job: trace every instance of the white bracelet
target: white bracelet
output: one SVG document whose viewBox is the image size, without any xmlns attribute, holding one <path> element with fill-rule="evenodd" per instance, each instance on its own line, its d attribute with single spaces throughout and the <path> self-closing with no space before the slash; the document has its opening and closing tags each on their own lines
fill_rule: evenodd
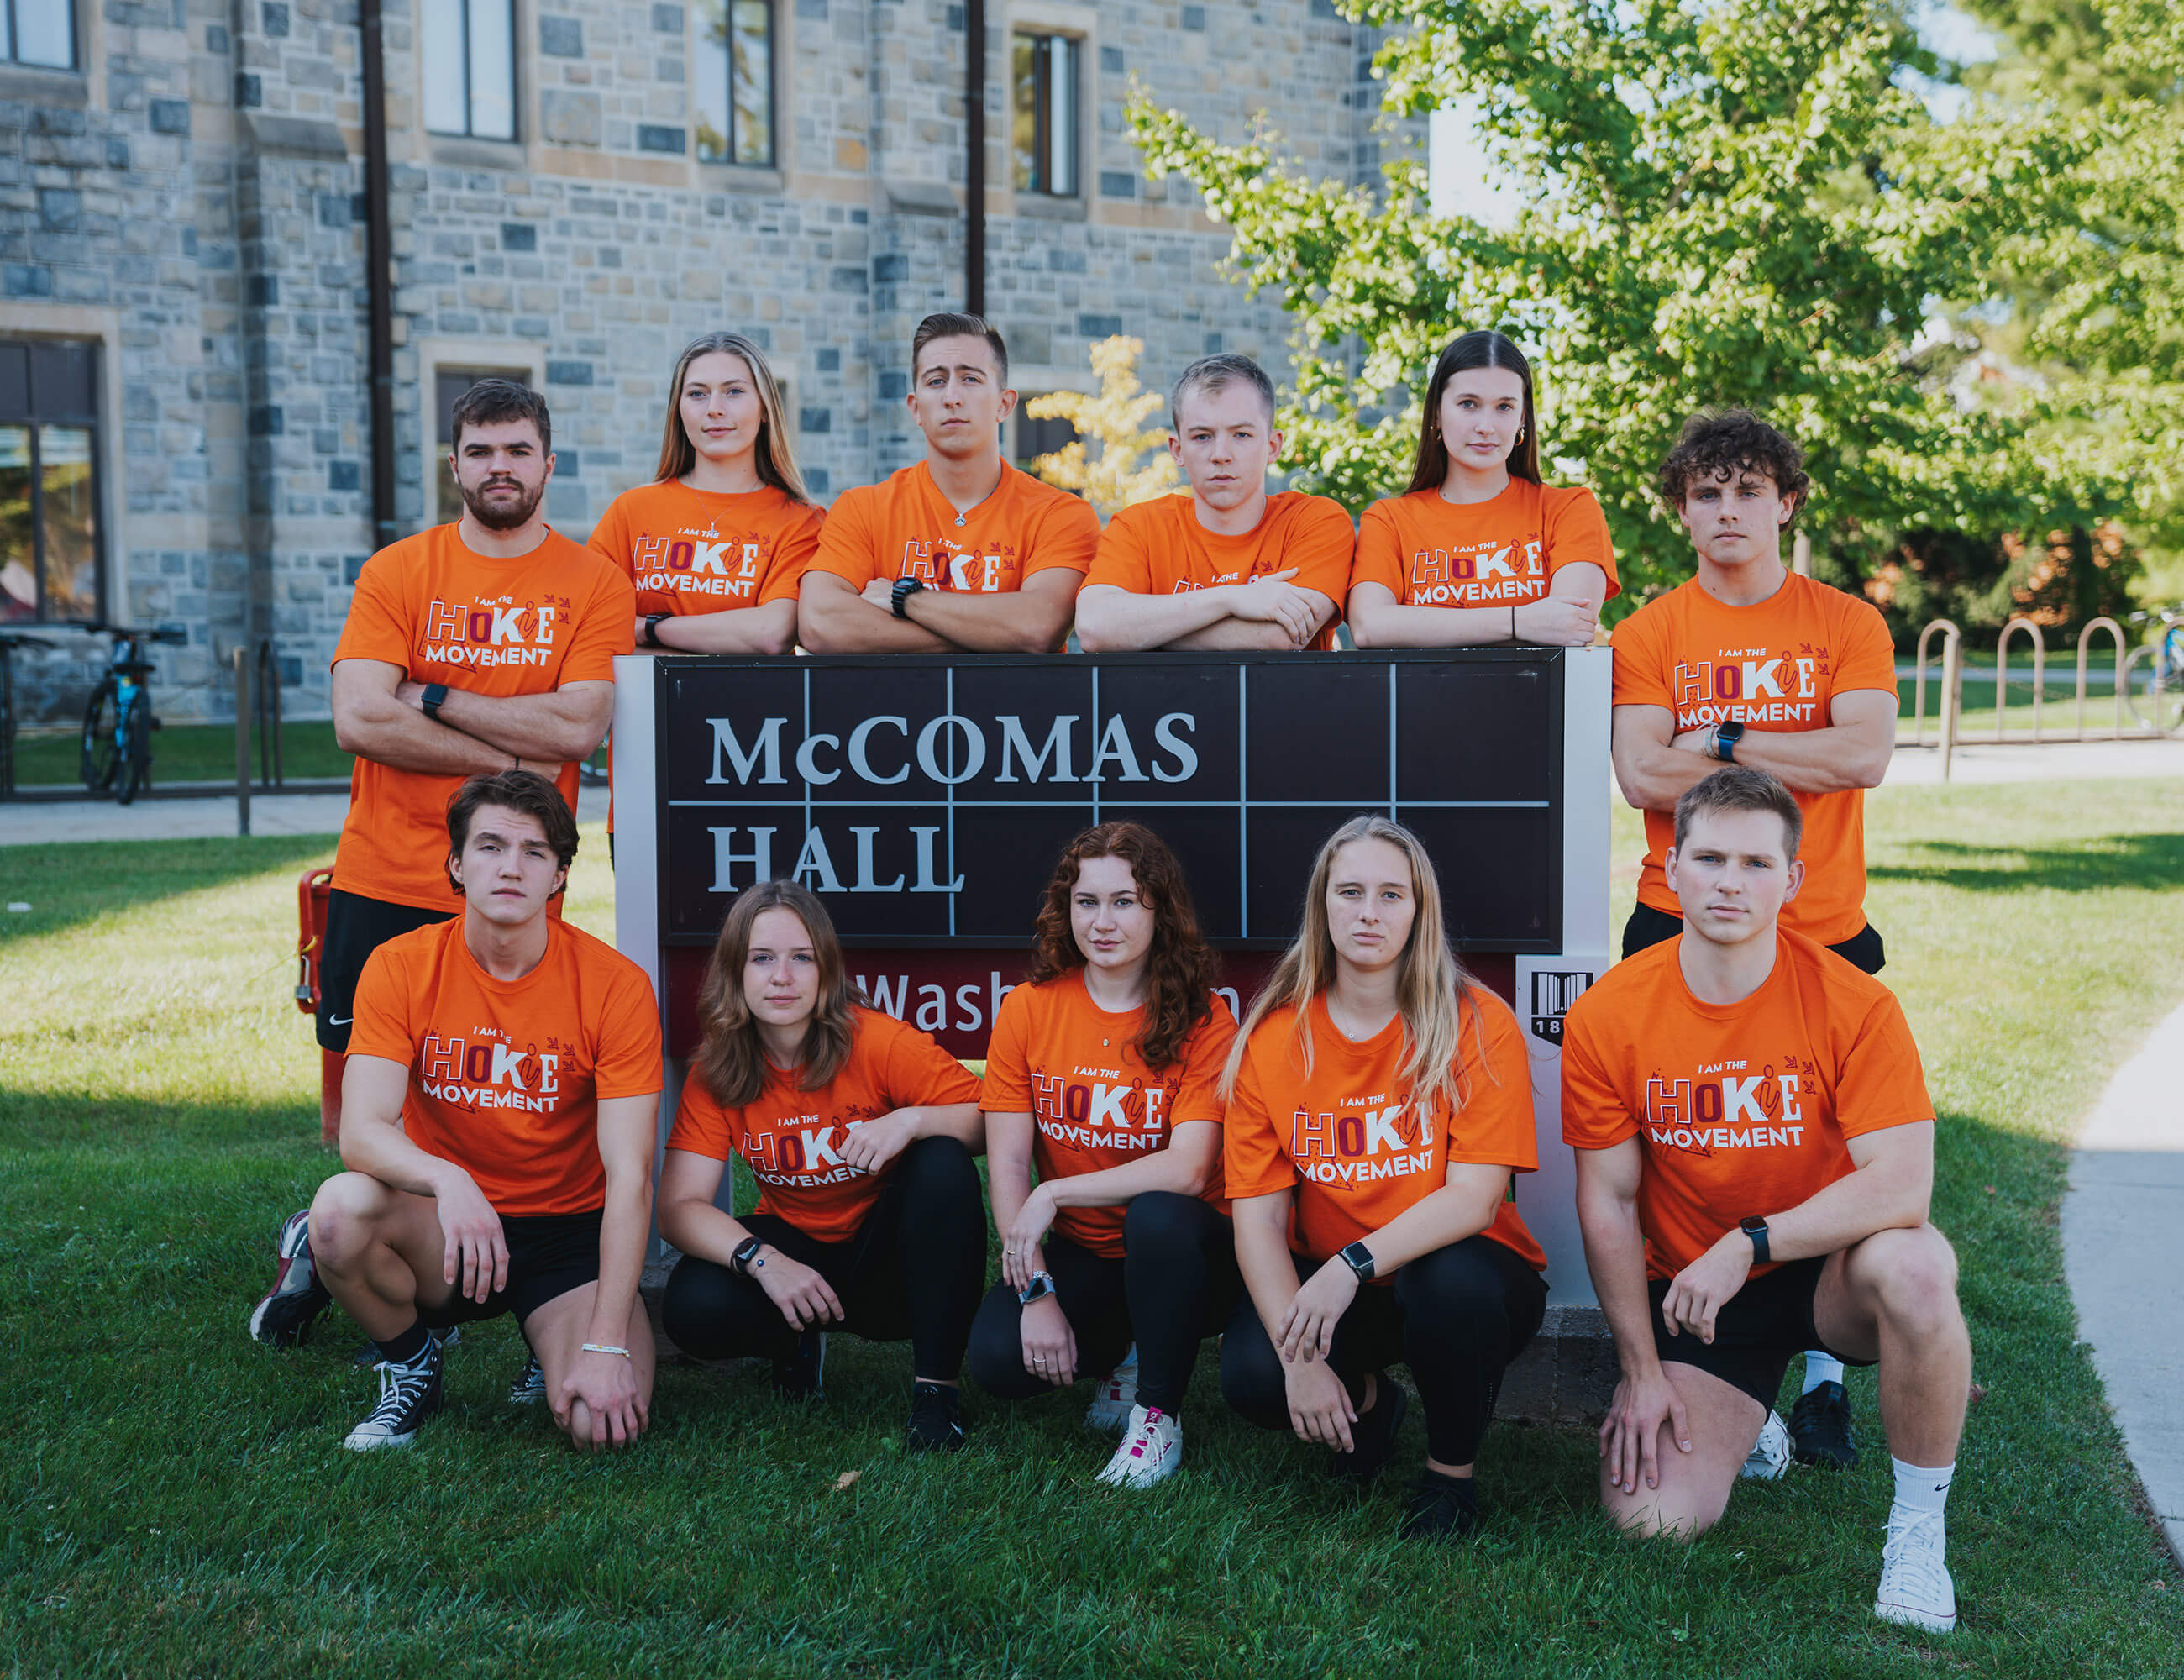
<svg viewBox="0 0 2184 1680">
<path fill-rule="evenodd" d="M 582 1344 L 580 1350 L 583 1352 L 618 1355 L 627 1360 L 632 1356 L 627 1348 L 606 1344 L 587 1343 Z"/>
</svg>

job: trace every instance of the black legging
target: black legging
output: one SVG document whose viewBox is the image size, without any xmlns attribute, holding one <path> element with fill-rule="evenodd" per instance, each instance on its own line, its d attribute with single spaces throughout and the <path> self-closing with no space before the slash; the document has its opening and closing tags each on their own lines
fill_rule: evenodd
<svg viewBox="0 0 2184 1680">
<path fill-rule="evenodd" d="M 1429 1457 L 1457 1466 L 1474 1462 L 1507 1366 L 1538 1330 L 1543 1317 L 1546 1288 L 1539 1273 L 1500 1242 L 1479 1234 L 1420 1256 L 1397 1270 L 1391 1286 L 1364 1285 L 1336 1326 L 1329 1361 L 1356 1402 L 1362 1396 L 1364 1377 L 1398 1361 L 1408 1364 L 1425 1412 Z M 1248 1420 L 1267 1429 L 1290 1427 L 1283 1361 L 1248 1296 L 1238 1306 L 1227 1327 L 1221 1358 L 1222 1388 L 1228 1403 Z M 1295 1261 L 1301 1282 L 1317 1271 L 1318 1263 L 1299 1255 Z"/>
<path fill-rule="evenodd" d="M 1064 1238 L 1050 1234 L 1043 1246 L 1046 1267 L 1054 1278 L 1057 1299 L 1076 1338 L 1078 1376 L 1096 1377 L 1113 1368 L 1134 1339 L 1139 1350 L 1138 1403 L 1167 1412 L 1180 1412 L 1203 1338 L 1220 1330 L 1242 1293 L 1229 1221 L 1202 1199 L 1167 1192 L 1148 1192 L 1134 1198 L 1125 1210 L 1123 1259 L 1100 1255 Z M 968 1370 L 978 1385 L 997 1399 L 1018 1401 L 1050 1391 L 1051 1387 L 1023 1368 L 1017 1291 L 1004 1282 L 988 1293 L 972 1327 Z"/>
<path fill-rule="evenodd" d="M 830 1326 L 873 1341 L 911 1341 L 915 1376 L 951 1381 L 960 1370 L 984 1272 L 985 1221 L 978 1174 L 965 1145 L 951 1137 L 913 1141 L 883 1177 L 880 1197 L 853 1237 L 838 1243 L 816 1240 L 777 1215 L 745 1215 L 744 1227 L 788 1256 L 819 1271 L 836 1293 L 846 1321 Z M 794 1354 L 799 1336 L 758 1283 L 710 1260 L 685 1254 L 670 1276 L 662 1307 L 663 1328 L 681 1350 L 702 1360 L 752 1355 L 784 1360 Z"/>
</svg>

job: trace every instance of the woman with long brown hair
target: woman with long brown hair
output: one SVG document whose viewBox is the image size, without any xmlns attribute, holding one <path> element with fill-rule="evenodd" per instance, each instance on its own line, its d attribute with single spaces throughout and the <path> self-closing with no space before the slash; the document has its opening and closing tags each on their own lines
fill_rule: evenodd
<svg viewBox="0 0 2184 1680">
<path fill-rule="evenodd" d="M 1590 490 L 1543 484 L 1532 370 L 1518 346 L 1491 330 L 1466 333 L 1446 346 L 1429 376 L 1413 478 L 1404 493 L 1373 503 L 1362 515 L 1346 611 L 1359 648 L 1423 648 L 1516 643 L 1584 647 L 1594 640 L 1600 609 L 1620 588 L 1603 514 Z"/>
<path fill-rule="evenodd" d="M 870 1340 L 912 1342 L 914 1387 L 906 1444 L 914 1449 L 958 1449 L 962 1443 L 957 1379 L 984 1269 L 984 1223 L 971 1152 L 982 1138 L 976 1080 L 927 1035 L 866 1006 L 847 975 L 831 920 L 814 893 L 792 881 L 772 881 L 746 890 L 727 915 L 699 1000 L 701 1043 L 693 1060 L 662 1167 L 658 1214 L 660 1233 L 684 1254 L 668 1281 L 663 1327 L 682 1351 L 705 1360 L 752 1355 L 772 1359 L 777 1393 L 801 1399 L 821 1393 L 825 1328 L 833 1325 Z M 760 1188 L 757 1210 L 738 1215 L 720 1201 L 731 1154 L 743 1154 Z"/>
<path fill-rule="evenodd" d="M 1111 1377 L 1085 1421 L 1092 1428 L 1120 1427 L 1123 1438 L 1098 1480 L 1113 1485 L 1146 1488 L 1173 1473 L 1181 1458 L 1180 1410 L 1202 1338 L 1220 1328 L 1241 1292 L 1222 1192 L 1220 1075 L 1236 1027 L 1214 985 L 1217 960 L 1203 940 L 1179 863 L 1159 837 L 1135 822 L 1108 822 L 1078 834 L 1057 861 L 1038 917 L 1038 953 L 1029 981 L 1005 997 L 993 1029 L 983 1090 L 993 1214 L 1002 1238 L 1003 1281 L 989 1293 L 972 1327 L 969 1366 L 979 1385 L 999 1399 L 1022 1399 L 1114 1366 L 1134 1339 L 1138 1351 L 1134 1390 L 1122 1405 Z"/>
<path fill-rule="evenodd" d="M 1472 1469 L 1505 1369 L 1542 1322 L 1545 1260 L 1511 1199 L 1512 1175 L 1538 1166 L 1529 1063 L 1521 1031 L 1507 1004 L 1468 977 L 1447 943 L 1435 867 L 1414 834 L 1386 817 L 1357 816 L 1332 834 L 1315 860 L 1298 937 L 1253 1004 L 1226 1067 L 1225 1165 L 1240 1269 L 1250 1295 L 1228 1323 L 1221 1355 L 1223 1397 L 1249 1420 L 1335 1450 L 1334 1473 L 1367 1482 L 1387 1463 L 1408 1402 L 1386 1367 L 1407 1363 L 1427 1416 L 1427 1460 L 1402 1530 L 1406 1536 L 1461 1537 L 1478 1521 Z"/>
</svg>

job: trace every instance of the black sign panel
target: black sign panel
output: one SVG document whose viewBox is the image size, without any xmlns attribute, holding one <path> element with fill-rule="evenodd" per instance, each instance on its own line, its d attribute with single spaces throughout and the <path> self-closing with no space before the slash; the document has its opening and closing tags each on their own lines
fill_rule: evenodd
<svg viewBox="0 0 2184 1680">
<path fill-rule="evenodd" d="M 992 655 L 656 659 L 662 934 L 669 944 L 710 943 L 734 895 L 760 880 L 793 875 L 821 895 L 848 945 L 937 949 L 1022 944 L 1055 857 L 1078 829 L 1105 820 L 1136 819 L 1157 831 L 1184 861 L 1207 937 L 1228 948 L 1278 948 L 1293 935 L 1312 856 L 1329 832 L 1360 811 L 1388 814 L 1418 832 L 1437 859 L 1451 934 L 1467 948 L 1524 953 L 1560 949 L 1562 688 L 1555 650 L 1465 650 L 1363 655 L 1180 654 L 1060 657 Z"/>
</svg>

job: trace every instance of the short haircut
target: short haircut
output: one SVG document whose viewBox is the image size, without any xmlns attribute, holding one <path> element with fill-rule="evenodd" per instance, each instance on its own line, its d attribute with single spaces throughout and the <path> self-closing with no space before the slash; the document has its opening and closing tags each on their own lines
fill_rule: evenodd
<svg viewBox="0 0 2184 1680">
<path fill-rule="evenodd" d="M 1811 483 L 1803 469 L 1803 451 L 1795 441 L 1744 409 L 1702 409 L 1685 421 L 1678 441 L 1658 469 L 1658 491 L 1672 512 L 1680 509 L 1691 486 L 1703 482 L 1733 483 L 1743 471 L 1758 473 L 1772 481 L 1780 496 L 1801 509 Z"/>
<path fill-rule="evenodd" d="M 460 396 L 452 408 L 450 450 L 459 452 L 465 426 L 484 426 L 527 419 L 533 422 L 538 433 L 542 453 L 551 453 L 551 431 L 549 408 L 543 395 L 518 381 L 496 377 L 479 379 Z"/>
<path fill-rule="evenodd" d="M 993 352 L 999 379 L 1006 387 L 1008 372 L 1008 353 L 1000 332 L 982 317 L 968 314 L 944 312 L 928 315 L 919 324 L 913 335 L 912 376 L 914 381 L 920 373 L 922 353 L 936 339 L 959 337 L 983 338 Z"/>
<path fill-rule="evenodd" d="M 1741 811 L 1773 812 L 1784 822 L 1785 861 L 1795 861 L 1802 839 L 1802 814 L 1794 797 L 1782 782 L 1765 770 L 1746 765 L 1730 765 L 1712 773 L 1680 795 L 1674 809 L 1674 844 L 1680 852 L 1692 822 L 1700 816 Z"/>
<path fill-rule="evenodd" d="M 1250 357 L 1234 353 L 1206 355 L 1190 364 L 1179 376 L 1172 390 L 1170 407 L 1172 427 L 1179 434 L 1182 430 L 1179 415 L 1180 403 L 1186 393 L 1217 393 L 1233 382 L 1244 381 L 1256 388 L 1265 408 L 1271 426 L 1276 406 L 1276 392 L 1272 381 L 1261 366 Z"/>
<path fill-rule="evenodd" d="M 505 809 L 537 820 L 563 871 L 570 869 L 578 852 L 579 838 L 576 819 L 554 783 L 536 771 L 513 768 L 493 774 L 474 776 L 466 780 L 448 803 L 448 822 L 450 846 L 447 864 L 449 882 L 460 898 L 463 892 L 453 869 L 465 848 L 476 814 L 488 806 Z M 566 879 L 556 893 L 566 891 Z"/>
</svg>

